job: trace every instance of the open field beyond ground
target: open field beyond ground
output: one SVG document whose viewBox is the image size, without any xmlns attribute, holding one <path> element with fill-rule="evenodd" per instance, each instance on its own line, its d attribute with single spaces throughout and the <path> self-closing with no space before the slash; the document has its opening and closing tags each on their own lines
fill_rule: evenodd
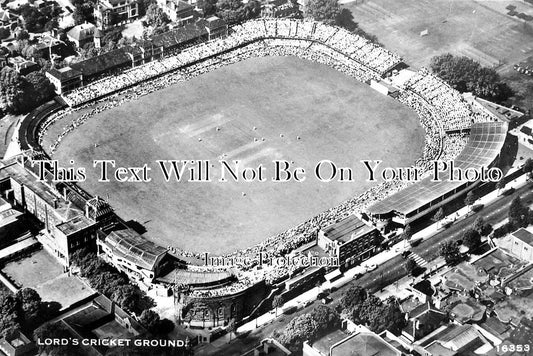
<svg viewBox="0 0 533 356">
<path fill-rule="evenodd" d="M 353 12 L 354 19 L 364 30 L 377 36 L 379 41 L 387 48 L 401 55 L 411 65 L 418 67 L 429 65 L 432 56 L 449 52 L 456 55 L 464 55 L 478 61 L 485 66 L 496 66 L 503 70 L 510 68 L 521 60 L 533 54 L 533 23 L 528 23 L 506 14 L 505 6 L 512 3 L 524 11 L 533 7 L 521 1 L 506 0 L 484 1 L 465 0 L 461 1 L 439 0 L 357 0 L 344 5 Z M 428 30 L 427 36 L 420 36 L 423 30 Z"/>
<path fill-rule="evenodd" d="M 373 91 L 370 87 L 326 66 L 290 57 L 269 57 L 252 59 L 228 66 L 167 88 L 107 111 L 91 119 L 64 139 L 54 157 L 64 163 L 73 158 L 78 166 L 87 167 L 87 181 L 80 185 L 91 193 L 109 197 L 110 203 L 125 220 L 133 219 L 145 225 L 148 238 L 163 246 L 177 246 L 189 250 L 222 253 L 250 246 L 299 223 L 360 193 L 375 183 L 365 182 L 367 173 L 360 159 L 381 159 L 384 166 L 410 166 L 423 152 L 424 132 L 415 113 L 395 100 Z M 165 183 L 156 159 L 210 160 L 213 165 L 211 183 L 175 182 Z M 101 183 L 97 181 L 98 171 L 91 166 L 94 159 L 113 159 L 121 166 L 139 166 L 147 163 L 152 169 L 150 183 Z M 218 161 L 224 153 L 226 161 L 240 160 L 242 166 L 253 167 L 264 164 L 266 182 L 218 182 L 221 172 Z M 354 183 L 324 183 L 317 180 L 312 172 L 316 164 L 324 158 L 354 169 Z M 274 172 L 272 162 L 276 159 L 285 159 L 307 170 L 305 182 L 276 183 L 269 181 Z M 47 147 L 64 125 L 79 112 L 57 123 L 48 133 L 43 146 Z"/>
</svg>

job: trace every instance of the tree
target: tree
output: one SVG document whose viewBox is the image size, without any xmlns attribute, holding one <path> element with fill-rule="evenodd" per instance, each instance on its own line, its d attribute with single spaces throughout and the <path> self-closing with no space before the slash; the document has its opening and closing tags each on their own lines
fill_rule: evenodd
<svg viewBox="0 0 533 356">
<path fill-rule="evenodd" d="M 0 330 L 6 330 L 9 328 L 20 328 L 19 319 L 20 321 L 20 316 L 18 302 L 17 298 L 14 296 L 5 292 L 0 292 Z"/>
<path fill-rule="evenodd" d="M 509 221 L 514 228 L 525 227 L 528 225 L 528 221 L 529 209 L 525 206 L 522 203 L 520 196 L 516 196 L 511 203 L 508 214 Z"/>
<path fill-rule="evenodd" d="M 407 224 L 404 229 L 402 234 L 402 238 L 404 242 L 404 248 L 409 240 L 410 240 L 412 236 L 412 232 L 410 224 Z"/>
<path fill-rule="evenodd" d="M 413 275 L 413 273 L 416 269 L 418 267 L 417 263 L 411 258 L 408 258 L 405 262 L 404 267 L 406 271 L 409 275 Z"/>
<path fill-rule="evenodd" d="M 499 192 L 503 189 L 505 188 L 506 184 L 504 178 L 500 179 L 496 184 L 496 188 L 498 191 Z"/>
<path fill-rule="evenodd" d="M 485 225 L 485 221 L 482 216 L 478 216 L 474 222 L 472 229 L 481 234 Z"/>
<path fill-rule="evenodd" d="M 451 265 L 455 265 L 461 262 L 462 261 L 462 257 L 459 250 L 459 247 L 456 241 L 449 241 L 441 243 L 440 248 L 440 256 L 442 256 L 445 260 L 447 264 Z"/>
<path fill-rule="evenodd" d="M 380 333 L 387 330 L 397 335 L 401 334 L 401 330 L 405 327 L 406 323 L 405 317 L 399 306 L 397 299 L 393 297 L 391 297 L 382 305 L 378 315 L 374 318 L 376 319 L 369 320 L 370 324 L 370 329 L 376 333 Z"/>
<path fill-rule="evenodd" d="M 149 332 L 153 333 L 156 331 L 160 321 L 160 317 L 159 314 L 152 310 L 148 309 L 146 309 L 141 313 L 139 321 Z"/>
<path fill-rule="evenodd" d="M 438 210 L 435 214 L 432 219 L 432 221 L 437 222 L 438 222 L 443 219 L 445 215 L 444 212 L 443 208 L 442 207 L 438 209 Z"/>
<path fill-rule="evenodd" d="M 311 18 L 317 21 L 321 21 L 326 23 L 332 25 L 336 24 L 338 16 L 341 12 L 340 7 L 337 0 L 309 0 L 305 9 L 305 17 Z"/>
<path fill-rule="evenodd" d="M 72 336 L 65 325 L 61 322 L 57 322 L 55 323 L 46 323 L 42 325 L 34 331 L 34 339 L 39 340 L 52 339 L 57 340 L 66 339 L 71 340 Z M 70 342 L 65 345 L 48 345 L 43 342 L 40 342 L 38 347 L 40 355 L 57 356 L 69 356 L 79 354 L 79 349 Z"/>
<path fill-rule="evenodd" d="M 196 4 L 196 6 L 202 10 L 205 18 L 206 17 L 215 14 L 217 9 L 216 6 L 217 1 L 215 0 L 198 0 Z"/>
<path fill-rule="evenodd" d="M 21 322 L 25 328 L 31 328 L 31 326 L 36 324 L 40 324 L 41 320 L 40 320 L 42 305 L 41 298 L 38 293 L 34 290 L 30 288 L 25 288 L 18 291 L 16 295 L 20 309 Z"/>
<path fill-rule="evenodd" d="M 467 206 L 471 207 L 475 202 L 477 199 L 472 190 L 467 193 L 467 195 L 464 202 L 466 206 Z"/>
<path fill-rule="evenodd" d="M 148 7 L 146 11 L 146 23 L 151 26 L 155 27 L 159 27 L 163 25 L 165 25 L 170 22 L 170 21 L 166 13 L 158 6 L 156 2 L 152 2 Z"/>
<path fill-rule="evenodd" d="M 282 306 L 285 302 L 283 296 L 281 295 L 275 295 L 273 299 L 272 305 L 276 310 L 276 318 L 277 316 L 278 308 Z"/>
<path fill-rule="evenodd" d="M 471 92 L 475 95 L 487 99 L 498 102 L 504 101 L 514 94 L 512 90 L 506 83 L 502 82 L 498 73 L 492 68 L 483 67 L 477 62 L 465 56 L 456 56 L 448 53 L 432 57 L 430 67 L 434 73 L 460 92 Z"/>
<path fill-rule="evenodd" d="M 526 176 L 529 180 L 533 175 L 533 160 L 530 158 L 528 158 L 525 162 L 522 168 L 523 172 L 526 173 Z"/>
<path fill-rule="evenodd" d="M 0 71 L 0 110 L 9 113 L 19 113 L 24 106 L 25 98 L 24 98 L 26 83 L 23 77 L 18 74 L 15 70 L 7 66 Z"/>
<path fill-rule="evenodd" d="M 405 240 L 407 240 L 411 239 L 412 235 L 412 230 L 410 224 L 407 224 L 404 229 L 402 234 L 402 238 Z"/>
<path fill-rule="evenodd" d="M 314 340 L 319 329 L 318 323 L 312 318 L 311 314 L 307 313 L 308 314 L 303 314 L 291 320 L 285 327 L 278 338 L 279 341 L 283 344 L 291 351 L 296 353 L 300 351 L 304 341 L 309 340 Z"/>
<path fill-rule="evenodd" d="M 33 106 L 37 106 L 51 99 L 55 94 L 55 87 L 43 73 L 35 71 L 37 72 L 32 72 L 25 76 L 26 80 L 31 87 L 31 95 L 34 99 L 34 103 Z"/>
<path fill-rule="evenodd" d="M 320 332 L 322 332 L 330 330 L 334 330 L 340 326 L 340 316 L 338 312 L 332 308 L 326 305 L 319 305 L 313 309 L 310 314 L 313 319 L 317 322 L 319 326 Z"/>
<path fill-rule="evenodd" d="M 467 247 L 472 251 L 476 250 L 481 244 L 481 236 L 479 232 L 477 230 L 473 229 L 469 229 L 464 232 L 463 237 L 463 244 Z"/>
<path fill-rule="evenodd" d="M 339 308 L 344 311 L 351 310 L 363 302 L 367 298 L 368 294 L 366 290 L 357 285 L 352 285 L 342 296 L 339 303 Z"/>
<path fill-rule="evenodd" d="M 216 4 L 217 11 L 216 14 L 229 24 L 237 23 L 243 21 L 244 17 L 244 5 L 241 0 L 218 0 Z"/>
</svg>

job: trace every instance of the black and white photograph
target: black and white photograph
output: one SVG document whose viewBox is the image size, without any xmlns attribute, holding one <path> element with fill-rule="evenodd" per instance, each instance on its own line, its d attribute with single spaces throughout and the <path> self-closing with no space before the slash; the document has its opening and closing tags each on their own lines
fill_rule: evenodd
<svg viewBox="0 0 533 356">
<path fill-rule="evenodd" d="M 533 0 L 0 0 L 0 356 L 533 356 Z"/>
</svg>

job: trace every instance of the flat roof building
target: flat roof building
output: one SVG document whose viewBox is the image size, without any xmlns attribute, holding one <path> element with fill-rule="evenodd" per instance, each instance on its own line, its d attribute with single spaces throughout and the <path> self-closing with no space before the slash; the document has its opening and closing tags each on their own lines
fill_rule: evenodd
<svg viewBox="0 0 533 356">
<path fill-rule="evenodd" d="M 354 215 L 351 215 L 346 218 L 320 231 L 318 235 L 318 246 L 331 255 L 337 257 L 341 266 L 348 267 L 359 263 L 369 258 L 376 252 L 381 240 L 381 236 L 377 228 L 368 225 Z"/>
</svg>

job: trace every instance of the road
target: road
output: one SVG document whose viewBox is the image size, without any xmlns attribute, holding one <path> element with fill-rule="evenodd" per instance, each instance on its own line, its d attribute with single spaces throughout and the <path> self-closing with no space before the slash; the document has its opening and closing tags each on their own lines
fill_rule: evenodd
<svg viewBox="0 0 533 356">
<path fill-rule="evenodd" d="M 471 227 L 478 216 L 482 216 L 487 222 L 493 225 L 506 219 L 511 201 L 519 194 L 524 203 L 530 205 L 533 200 L 533 194 L 532 183 L 528 183 L 508 196 L 502 196 L 496 201 L 484 207 L 481 211 L 456 222 L 447 229 L 442 230 L 431 237 L 423 241 L 411 250 L 427 261 L 433 260 L 439 254 L 439 243 L 462 238 L 463 231 Z M 405 261 L 401 256 L 397 256 L 380 265 L 376 270 L 366 273 L 360 278 L 350 282 L 330 294 L 334 300 L 333 304 L 337 303 L 344 292 L 352 285 L 358 285 L 373 293 L 393 283 L 407 275 L 403 266 Z M 276 330 L 280 330 L 291 320 L 299 315 L 307 313 L 320 302 L 315 301 L 314 303 L 289 316 L 282 316 L 270 323 L 253 331 L 243 339 L 236 340 L 222 349 L 218 349 L 213 355 L 217 352 L 248 349 L 264 337 L 269 337 Z"/>
<path fill-rule="evenodd" d="M 419 245 L 410 249 L 428 262 L 438 257 L 439 251 L 439 244 L 446 241 L 461 239 L 463 232 L 472 226 L 475 220 L 478 216 L 482 216 L 485 221 L 493 225 L 506 219 L 511 201 L 519 194 L 524 203 L 530 204 L 533 200 L 533 189 L 530 183 L 518 189 L 513 194 L 506 196 L 501 196 L 500 199 L 493 203 L 484 207 L 480 212 L 473 214 L 462 220 L 456 222 L 447 229 L 440 231 L 430 238 L 421 242 Z M 353 284 L 358 285 L 373 293 L 407 275 L 404 269 L 404 260 L 401 256 L 397 256 L 382 264 L 374 271 L 368 272 L 359 279 L 332 293 L 334 299 L 341 296 L 348 285 Z"/>
</svg>

